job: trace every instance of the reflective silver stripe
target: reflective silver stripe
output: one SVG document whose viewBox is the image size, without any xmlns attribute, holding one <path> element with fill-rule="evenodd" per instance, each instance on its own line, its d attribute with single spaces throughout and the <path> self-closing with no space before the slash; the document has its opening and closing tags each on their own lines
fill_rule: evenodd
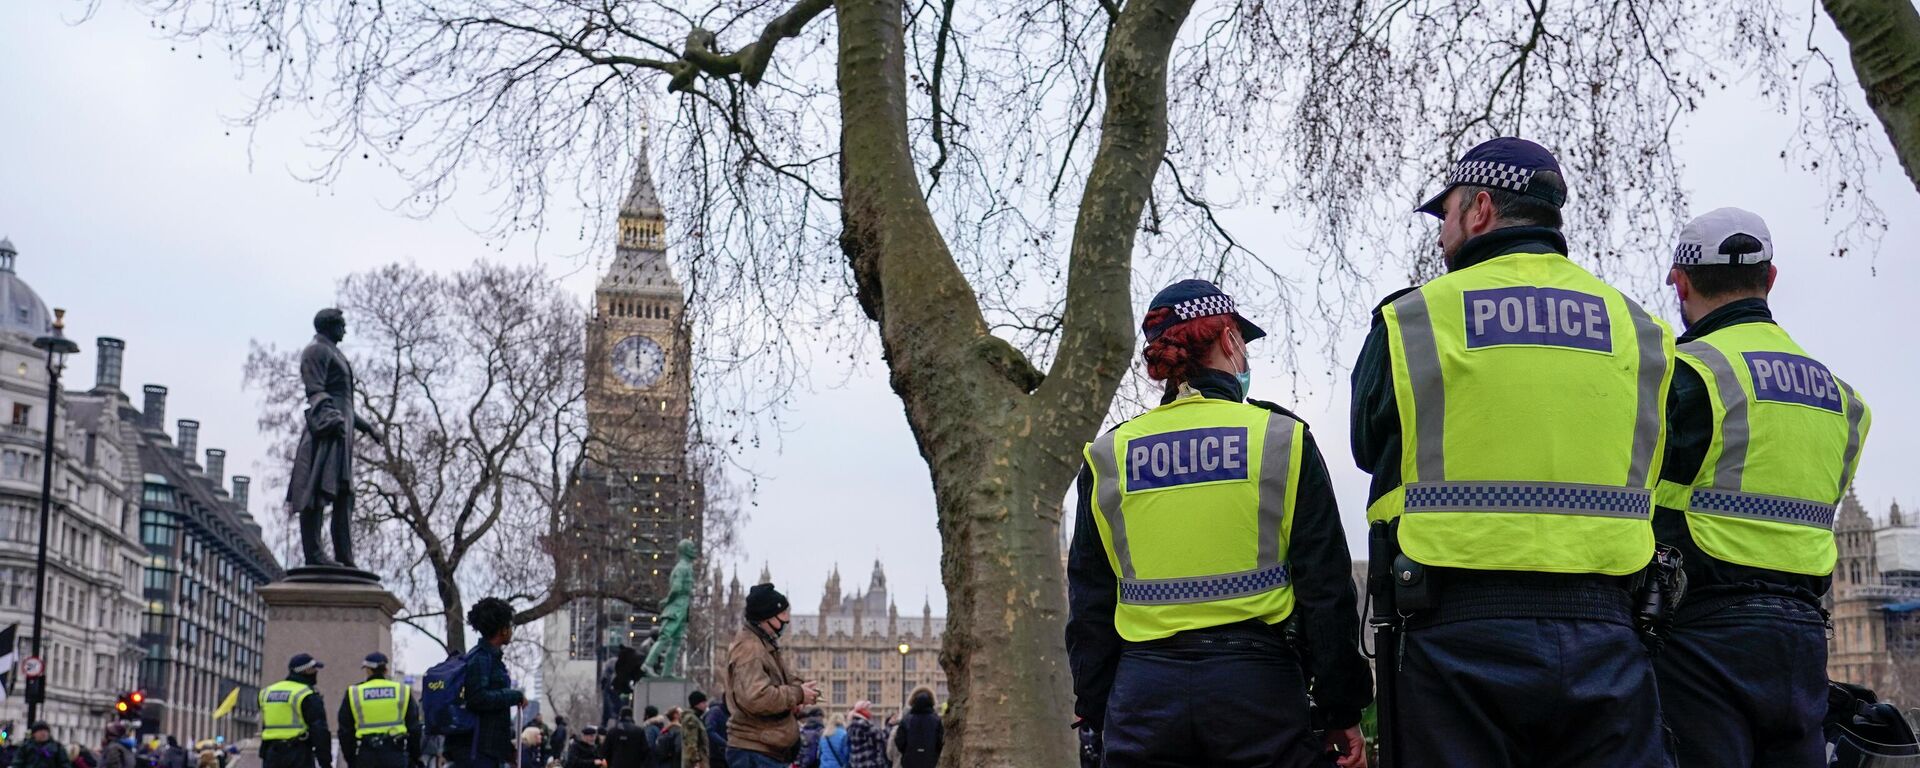
<svg viewBox="0 0 1920 768">
<path fill-rule="evenodd" d="M 1648 489 L 1568 483 L 1483 481 L 1415 483 L 1406 486 L 1405 513 L 1410 514 L 1433 512 L 1508 512 L 1647 519 L 1651 516 L 1652 492 Z"/>
<path fill-rule="evenodd" d="M 1719 439 L 1721 448 L 1711 485 L 1715 487 L 1736 489 L 1742 487 L 1743 473 L 1747 457 L 1750 429 L 1748 417 L 1748 398 L 1729 360 L 1720 350 L 1703 341 L 1693 341 L 1679 348 L 1699 360 L 1713 373 L 1715 390 L 1719 391 L 1723 413 Z"/>
<path fill-rule="evenodd" d="M 1281 564 L 1280 545 L 1288 500 L 1287 491 L 1290 479 L 1293 435 L 1296 421 L 1280 413 L 1268 413 L 1267 419 L 1258 501 L 1258 546 L 1257 567 L 1268 568 Z"/>
<path fill-rule="evenodd" d="M 1632 458 L 1626 485 L 1635 488 L 1648 488 L 1652 486 L 1650 476 L 1661 431 L 1665 392 L 1661 386 L 1666 377 L 1669 359 L 1665 352 L 1664 329 L 1656 322 L 1634 300 L 1622 297 L 1635 328 L 1639 357 L 1637 414 L 1632 446 Z"/>
<path fill-rule="evenodd" d="M 1124 518 L 1121 512 L 1122 497 L 1119 485 L 1119 474 L 1121 469 L 1117 461 L 1116 444 L 1117 432 L 1110 431 L 1094 441 L 1089 451 L 1096 478 L 1096 504 L 1109 529 L 1112 547 L 1120 566 L 1122 579 L 1131 579 L 1135 574 L 1126 533 Z"/>
<path fill-rule="evenodd" d="M 1835 376 L 1834 381 L 1839 384 L 1847 399 L 1848 440 L 1843 457 L 1842 475 L 1835 503 L 1848 492 L 1862 443 L 1861 426 L 1865 413 L 1865 405 L 1850 386 Z"/>
<path fill-rule="evenodd" d="M 1445 387 L 1429 308 L 1422 292 L 1416 289 L 1393 302 L 1414 401 L 1416 450 L 1415 463 L 1418 480 L 1441 480 L 1446 478 L 1444 448 L 1445 422 Z"/>
<path fill-rule="evenodd" d="M 1836 504 L 1761 494 L 1710 489 L 1695 489 L 1691 497 L 1690 512 L 1809 526 L 1829 530 L 1833 528 Z"/>
<path fill-rule="evenodd" d="M 1120 586 L 1120 603 L 1138 605 L 1160 605 L 1208 602 L 1260 594 L 1290 585 L 1290 577 L 1286 565 L 1271 565 L 1237 573 L 1207 576 L 1161 579 L 1122 579 Z"/>
</svg>

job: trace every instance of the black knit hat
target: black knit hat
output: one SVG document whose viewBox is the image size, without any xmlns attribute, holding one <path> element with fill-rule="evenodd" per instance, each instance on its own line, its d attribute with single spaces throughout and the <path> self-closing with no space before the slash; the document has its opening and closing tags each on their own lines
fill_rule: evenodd
<svg viewBox="0 0 1920 768">
<path fill-rule="evenodd" d="M 753 586 L 750 590 L 745 603 L 744 616 L 749 623 L 756 623 L 778 615 L 789 608 L 789 603 L 786 597 L 775 589 L 769 582 Z"/>
<path fill-rule="evenodd" d="M 688 705 L 691 707 L 696 707 L 700 704 L 705 702 L 709 699 L 703 691 L 695 690 L 688 694 Z"/>
</svg>

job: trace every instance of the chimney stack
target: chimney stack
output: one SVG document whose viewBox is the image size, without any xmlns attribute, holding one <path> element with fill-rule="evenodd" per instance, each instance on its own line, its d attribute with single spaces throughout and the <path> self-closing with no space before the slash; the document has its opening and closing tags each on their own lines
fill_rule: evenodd
<svg viewBox="0 0 1920 768">
<path fill-rule="evenodd" d="M 150 384 L 143 387 L 144 395 L 144 402 L 142 413 L 144 421 L 143 426 L 147 429 L 155 431 L 164 431 L 164 426 L 167 392 L 167 387 L 160 385 Z"/>
<path fill-rule="evenodd" d="M 120 389 L 123 356 L 126 343 L 121 339 L 103 336 L 97 338 L 96 390 L 109 391 Z"/>
<path fill-rule="evenodd" d="M 232 497 L 235 502 L 243 511 L 247 510 L 249 499 L 250 477 L 237 475 L 232 477 Z"/>
<path fill-rule="evenodd" d="M 224 460 L 227 452 L 217 448 L 209 448 L 205 450 L 206 458 L 205 466 L 207 476 L 214 481 L 216 489 L 225 491 Z"/>
<path fill-rule="evenodd" d="M 198 420 L 182 419 L 177 422 L 178 432 L 176 439 L 176 445 L 187 462 L 195 463 L 197 451 L 197 434 L 199 426 Z"/>
</svg>

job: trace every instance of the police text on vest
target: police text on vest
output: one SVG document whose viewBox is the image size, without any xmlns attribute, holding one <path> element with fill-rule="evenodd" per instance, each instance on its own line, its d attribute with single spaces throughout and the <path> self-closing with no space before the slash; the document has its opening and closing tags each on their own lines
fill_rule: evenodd
<svg viewBox="0 0 1920 768">
<path fill-rule="evenodd" d="M 1246 427 L 1214 427 L 1140 436 L 1129 441 L 1125 453 L 1128 472 L 1127 492 L 1133 492 L 1206 482 L 1248 479 L 1247 444 L 1248 431 Z"/>
<path fill-rule="evenodd" d="M 1813 359 L 1791 353 L 1750 351 L 1742 354 L 1749 369 L 1756 399 L 1807 405 L 1839 413 L 1843 410 L 1838 386 L 1828 368 Z"/>
<path fill-rule="evenodd" d="M 1467 346 L 1473 348 L 1507 345 L 1555 346 L 1602 352 L 1611 352 L 1610 318 L 1604 300 L 1597 296 L 1570 290 L 1530 286 L 1464 291 L 1464 303 Z"/>
</svg>

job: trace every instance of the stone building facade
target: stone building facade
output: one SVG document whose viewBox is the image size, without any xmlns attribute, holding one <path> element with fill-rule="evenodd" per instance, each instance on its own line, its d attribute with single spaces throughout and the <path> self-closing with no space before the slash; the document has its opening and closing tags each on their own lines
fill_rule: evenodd
<svg viewBox="0 0 1920 768">
<path fill-rule="evenodd" d="M 139 642 L 144 651 L 138 685 L 147 695 L 142 731 L 195 740 L 223 735 L 231 743 L 257 735 L 260 723 L 256 697 L 262 680 L 279 679 L 285 660 L 264 660 L 266 607 L 256 590 L 284 575 L 249 511 L 249 477 L 225 475 L 225 452 L 214 447 L 199 451 L 199 423 L 181 418 L 171 436 L 165 429 L 166 387 L 146 384 L 141 409 L 135 410 L 121 398 L 123 421 L 137 425 L 140 467 L 139 538 L 145 552 Z M 211 716 L 226 696 L 237 688 L 237 706 L 229 716 L 216 720 Z"/>
<path fill-rule="evenodd" d="M 1832 633 L 1829 642 L 1828 674 L 1831 679 L 1868 686 L 1884 697 L 1910 706 L 1920 702 L 1920 662 L 1913 650 L 1920 645 L 1920 623 L 1913 620 L 1920 607 L 1920 531 L 1896 503 L 1890 506 L 1885 524 L 1873 518 L 1851 492 L 1844 498 L 1836 515 L 1835 531 L 1838 554 L 1832 589 L 1826 600 L 1831 613 Z"/>
<path fill-rule="evenodd" d="M 938 707 L 948 700 L 947 680 L 939 658 L 947 620 L 933 615 L 929 603 L 924 602 L 920 616 L 902 616 L 889 593 L 882 563 L 876 561 L 868 586 L 862 591 L 845 592 L 837 566 L 827 577 L 817 612 L 793 611 L 793 623 L 780 640 L 794 671 L 804 679 L 821 682 L 821 707 L 829 712 L 843 712 L 860 700 L 872 701 L 875 715 L 882 718 L 899 713 L 904 696 L 922 686 L 933 692 Z M 737 618 L 743 616 L 745 593 L 737 577 L 733 579 L 718 614 Z M 759 583 L 771 582 L 771 574 L 763 569 Z M 724 632 L 719 642 L 730 640 L 732 632 Z"/>
<path fill-rule="evenodd" d="M 90 391 L 62 391 L 54 425 L 56 450 L 52 485 L 41 657 L 46 667 L 46 700 L 40 714 L 60 740 L 97 740 L 99 724 L 118 695 L 135 688 L 141 651 L 137 644 L 140 568 L 145 555 L 136 538 L 139 465 L 134 436 L 111 391 L 97 386 Z M 18 624 L 16 649 L 22 660 L 30 654 L 36 586 L 35 563 L 39 535 L 48 381 L 45 353 L 32 347 L 32 339 L 51 333 L 51 314 L 38 295 L 14 272 L 19 254 L 9 239 L 0 239 L 0 420 L 0 519 L 0 627 Z M 0 719 L 25 727 L 25 701 L 16 671 L 16 684 L 0 707 Z"/>
</svg>

